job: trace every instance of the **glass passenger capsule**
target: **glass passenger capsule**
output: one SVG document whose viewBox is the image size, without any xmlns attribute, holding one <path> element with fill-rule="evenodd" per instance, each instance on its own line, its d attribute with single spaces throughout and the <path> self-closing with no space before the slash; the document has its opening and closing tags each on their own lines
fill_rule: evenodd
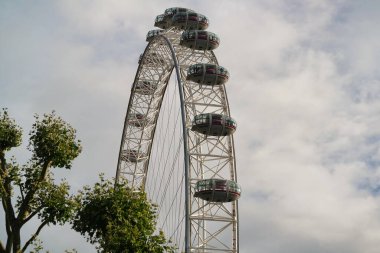
<svg viewBox="0 0 380 253">
<path fill-rule="evenodd" d="M 132 125 L 136 127 L 141 127 L 147 124 L 147 119 L 145 115 L 144 114 L 136 113 L 131 113 L 130 115 L 129 113 L 128 120 L 129 124 Z"/>
<path fill-rule="evenodd" d="M 168 25 L 166 21 L 165 16 L 164 14 L 161 14 L 156 17 L 154 26 L 157 27 L 164 29 L 165 29 L 169 26 Z"/>
<path fill-rule="evenodd" d="M 203 30 L 207 29 L 209 22 L 206 16 L 193 12 L 182 12 L 175 14 L 172 19 L 172 26 L 179 27 L 177 28 L 188 30 Z"/>
<path fill-rule="evenodd" d="M 196 183 L 194 197 L 197 197 L 207 201 L 214 202 L 230 202 L 239 199 L 241 195 L 241 188 L 235 181 L 222 179 L 204 179 L 206 180 L 201 180 Z"/>
<path fill-rule="evenodd" d="M 214 136 L 225 136 L 233 134 L 235 132 L 237 125 L 235 121 L 230 117 L 226 115 L 210 113 L 206 113 L 204 114 L 200 114 L 195 116 L 193 121 L 191 130 L 207 135 Z"/>
<path fill-rule="evenodd" d="M 154 94 L 155 90 L 156 90 L 157 86 L 156 84 L 150 81 L 146 80 L 140 80 L 136 83 L 135 88 L 135 90 L 134 90 L 137 94 L 146 95 L 150 95 Z"/>
<path fill-rule="evenodd" d="M 227 69 L 221 66 L 213 64 L 194 64 L 189 67 L 186 79 L 200 84 L 211 85 L 219 85 L 223 84 L 227 82 L 229 78 L 229 73 Z"/>
<path fill-rule="evenodd" d="M 178 7 L 172 7 L 174 8 L 169 8 L 165 10 L 164 14 L 161 14 L 156 17 L 155 22 L 155 26 L 160 28 L 164 29 L 168 28 L 172 26 L 172 18 L 175 14 L 179 13 L 194 12 L 190 9 Z"/>
<path fill-rule="evenodd" d="M 123 150 L 121 154 L 121 160 L 128 162 L 135 163 L 141 162 L 141 161 L 145 159 L 145 154 L 136 150 Z"/>
<path fill-rule="evenodd" d="M 180 41 L 180 45 L 190 48 L 198 50 L 212 50 L 216 49 L 219 45 L 220 41 L 219 37 L 215 34 L 211 32 L 198 30 L 187 30 L 182 33 Z"/>
<path fill-rule="evenodd" d="M 151 30 L 147 33 L 146 37 L 146 41 L 149 42 L 156 36 L 161 34 L 165 31 L 161 29 L 154 29 L 156 30 Z"/>
<path fill-rule="evenodd" d="M 173 7 L 165 10 L 164 14 L 165 18 L 170 24 L 171 26 L 171 23 L 173 16 L 179 13 L 195 12 L 192 10 L 187 8 L 177 7 Z"/>
</svg>

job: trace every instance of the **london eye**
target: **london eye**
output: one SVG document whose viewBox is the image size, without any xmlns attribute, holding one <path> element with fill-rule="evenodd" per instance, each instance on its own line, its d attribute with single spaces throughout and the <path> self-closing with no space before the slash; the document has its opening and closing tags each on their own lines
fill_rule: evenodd
<svg viewBox="0 0 380 253">
<path fill-rule="evenodd" d="M 210 22 L 207 17 L 189 9 L 176 7 L 167 9 L 155 18 L 155 25 L 158 29 L 149 31 L 146 38 L 148 44 L 138 60 L 138 67 L 132 87 L 123 129 L 115 181 L 125 178 L 133 189 L 145 191 L 149 200 L 158 206 L 157 229 L 163 231 L 166 237 L 178 252 L 239 252 L 239 234 L 238 199 L 242 193 L 237 181 L 235 151 L 233 136 L 237 125 L 230 112 L 225 85 L 228 85 L 229 73 L 226 67 L 220 66 L 214 53 L 220 42 L 219 37 L 214 33 L 207 31 Z"/>
</svg>

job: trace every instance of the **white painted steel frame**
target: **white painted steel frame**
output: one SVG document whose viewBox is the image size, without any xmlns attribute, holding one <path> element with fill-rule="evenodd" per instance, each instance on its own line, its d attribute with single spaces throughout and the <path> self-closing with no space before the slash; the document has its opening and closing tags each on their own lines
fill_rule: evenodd
<svg viewBox="0 0 380 253">
<path fill-rule="evenodd" d="M 237 253 L 239 249 L 238 240 L 238 208 L 237 201 L 222 203 L 208 202 L 194 196 L 195 185 L 197 181 L 209 178 L 218 178 L 236 181 L 236 166 L 233 136 L 224 136 L 220 137 L 206 136 L 190 130 L 194 116 L 203 113 L 218 113 L 230 116 L 230 112 L 226 92 L 224 85 L 212 86 L 202 85 L 186 80 L 187 71 L 189 66 L 198 63 L 207 63 L 218 64 L 216 57 L 212 51 L 201 51 L 189 49 L 179 45 L 181 30 L 171 28 L 164 31 L 162 35 L 157 36 L 147 45 L 139 65 L 132 89 L 125 120 L 118 161 L 116 176 L 116 181 L 121 177 L 126 178 L 135 189 L 144 190 L 149 166 L 149 161 L 156 124 L 167 85 L 174 67 L 178 64 L 176 71 L 179 87 L 180 97 L 183 93 L 182 109 L 185 159 L 189 163 L 185 166 L 186 180 L 186 212 L 185 216 L 187 225 L 185 238 L 186 244 L 185 252 L 232 252 Z M 157 87 L 152 95 L 145 95 L 140 91 L 136 93 L 136 85 L 142 80 Z M 145 115 L 147 119 L 142 127 L 137 127 L 129 123 L 128 114 L 139 113 Z M 128 162 L 122 155 L 127 150 L 138 150 L 137 163 Z"/>
</svg>

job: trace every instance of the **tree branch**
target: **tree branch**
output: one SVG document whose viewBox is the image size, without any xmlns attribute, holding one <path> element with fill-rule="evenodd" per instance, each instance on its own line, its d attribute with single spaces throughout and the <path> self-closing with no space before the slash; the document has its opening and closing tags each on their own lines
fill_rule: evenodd
<svg viewBox="0 0 380 253">
<path fill-rule="evenodd" d="M 19 187 L 22 201 L 22 203 L 25 199 L 24 194 L 24 190 L 21 184 L 19 184 Z"/>
<path fill-rule="evenodd" d="M 23 220 L 22 220 L 20 224 L 22 224 L 19 226 L 22 226 L 35 216 L 40 211 L 44 208 L 42 206 L 38 208 L 27 217 Z"/>
<path fill-rule="evenodd" d="M 8 237 L 11 232 L 11 228 L 10 224 L 11 224 L 10 218 L 7 212 L 8 208 L 4 197 L 2 200 L 2 203 L 5 214 L 5 221 L 7 236 L 8 234 Z"/>
<path fill-rule="evenodd" d="M 38 179 L 35 183 L 35 185 L 31 187 L 31 188 L 27 193 L 24 200 L 21 205 L 19 211 L 17 218 L 18 221 L 21 221 L 25 215 L 27 211 L 31 201 L 32 200 L 34 195 L 39 188 L 39 184 L 46 179 L 46 176 L 49 168 L 52 162 L 50 161 L 43 163 L 42 171 Z"/>
<path fill-rule="evenodd" d="M 5 187 L 3 183 L 3 177 L 1 174 L 0 177 L 1 175 L 0 180 L 0 185 L 1 189 L 0 190 L 1 196 L 6 195 L 6 192 Z"/>
<path fill-rule="evenodd" d="M 46 178 L 47 172 L 52 163 L 52 161 L 46 161 L 43 165 L 43 166 L 40 176 L 38 180 L 38 182 L 41 182 L 45 180 Z"/>
<path fill-rule="evenodd" d="M 2 194 L 2 203 L 5 214 L 6 227 L 6 231 L 9 239 L 12 232 L 11 226 L 13 222 L 15 219 L 15 215 L 12 203 L 11 196 L 11 186 L 9 178 L 7 177 L 6 160 L 3 152 L 0 152 L 0 157 L 1 179 L 1 183 L 4 190 L 4 194 Z"/>
<path fill-rule="evenodd" d="M 5 187 L 6 169 L 6 162 L 5 157 L 3 152 L 0 152 L 0 173 L 1 171 L 0 177 L 1 181 L 0 179 L 1 192 L 2 192 L 1 196 L 6 196 L 7 194 L 6 187 Z"/>
<path fill-rule="evenodd" d="M 39 234 L 43 227 L 49 223 L 49 222 L 50 221 L 46 220 L 42 223 L 41 223 L 37 230 L 35 234 L 33 234 L 31 238 L 26 242 L 21 251 L 21 253 L 25 252 L 25 251 L 29 246 L 36 238 Z"/>
</svg>

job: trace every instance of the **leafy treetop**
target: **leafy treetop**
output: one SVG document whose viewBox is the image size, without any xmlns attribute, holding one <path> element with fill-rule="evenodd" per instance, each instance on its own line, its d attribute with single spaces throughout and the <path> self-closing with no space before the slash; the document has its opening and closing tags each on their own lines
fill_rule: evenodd
<svg viewBox="0 0 380 253">
<path fill-rule="evenodd" d="M 68 169 L 71 168 L 71 163 L 78 155 L 81 151 L 80 140 L 76 141 L 76 130 L 64 121 L 53 113 L 44 115 L 43 119 L 40 119 L 38 115 L 35 116 L 36 121 L 33 126 L 32 130 L 30 133 L 30 141 L 29 148 L 33 153 L 33 159 L 38 163 L 42 164 L 50 162 L 52 167 L 64 167 Z"/>
<path fill-rule="evenodd" d="M 122 180 L 115 185 L 114 183 L 101 177 L 99 182 L 92 187 L 85 187 L 78 197 L 78 201 L 80 205 L 72 224 L 74 229 L 86 237 L 89 242 L 98 244 L 98 252 L 123 253 L 144 253 L 149 252 L 154 253 L 173 252 L 174 248 L 169 246 L 162 232 L 156 235 L 153 233 L 155 232 L 157 207 L 148 201 L 144 192 L 131 189 L 126 182 Z"/>
<path fill-rule="evenodd" d="M 20 145 L 22 140 L 22 129 L 15 123 L 14 119 L 10 118 L 6 109 L 3 109 L 2 113 L 0 113 L 0 152 L 2 153 L 5 151 L 9 151 L 11 148 L 16 147 Z"/>
</svg>

